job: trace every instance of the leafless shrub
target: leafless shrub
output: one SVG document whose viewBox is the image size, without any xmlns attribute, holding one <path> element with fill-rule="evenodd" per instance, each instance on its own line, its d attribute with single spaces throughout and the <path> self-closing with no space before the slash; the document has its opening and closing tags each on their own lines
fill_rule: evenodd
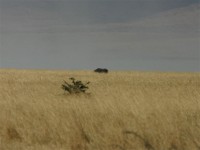
<svg viewBox="0 0 200 150">
<path fill-rule="evenodd" d="M 62 89 L 65 91 L 69 92 L 71 94 L 85 93 L 88 88 L 89 88 L 88 85 L 90 82 L 85 83 L 81 83 L 83 82 L 78 80 L 76 82 L 76 79 L 72 77 L 73 78 L 68 78 L 70 79 L 72 83 L 70 85 L 68 82 L 64 81 L 64 83 L 62 85 Z"/>
</svg>

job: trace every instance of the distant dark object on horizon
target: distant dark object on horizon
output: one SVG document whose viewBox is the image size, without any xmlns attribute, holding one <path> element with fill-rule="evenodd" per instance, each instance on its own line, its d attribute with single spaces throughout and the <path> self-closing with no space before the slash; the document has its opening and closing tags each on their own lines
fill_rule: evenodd
<svg viewBox="0 0 200 150">
<path fill-rule="evenodd" d="M 94 72 L 101 73 L 108 73 L 108 69 L 104 68 L 98 68 L 94 70 Z"/>
</svg>

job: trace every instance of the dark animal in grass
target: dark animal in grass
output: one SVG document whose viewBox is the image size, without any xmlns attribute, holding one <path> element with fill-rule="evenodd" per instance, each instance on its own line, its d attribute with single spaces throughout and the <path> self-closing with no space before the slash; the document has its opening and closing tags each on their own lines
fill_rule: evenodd
<svg viewBox="0 0 200 150">
<path fill-rule="evenodd" d="M 94 70 L 94 72 L 101 73 L 108 73 L 108 69 L 104 68 L 98 68 Z"/>
</svg>

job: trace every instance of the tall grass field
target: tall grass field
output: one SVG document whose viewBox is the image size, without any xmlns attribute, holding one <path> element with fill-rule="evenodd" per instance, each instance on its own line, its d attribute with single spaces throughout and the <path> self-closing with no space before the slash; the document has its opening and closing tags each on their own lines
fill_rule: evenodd
<svg viewBox="0 0 200 150">
<path fill-rule="evenodd" d="M 173 73 L 151 72 L 117 71 L 112 71 L 107 74 L 101 74 L 90 71 L 53 71 L 0 69 L 0 150 L 200 150 L 200 73 Z M 80 94 L 70 94 L 64 91 L 61 87 L 63 80 L 68 82 L 70 77 L 72 77 L 83 82 L 90 81 L 89 88 L 86 93 Z"/>
</svg>

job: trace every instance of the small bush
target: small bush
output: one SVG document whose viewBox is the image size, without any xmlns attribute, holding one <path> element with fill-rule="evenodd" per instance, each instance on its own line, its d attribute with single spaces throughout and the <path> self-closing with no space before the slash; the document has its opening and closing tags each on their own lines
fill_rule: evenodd
<svg viewBox="0 0 200 150">
<path fill-rule="evenodd" d="M 62 89 L 65 91 L 69 92 L 70 94 L 85 93 L 85 91 L 90 87 L 86 86 L 91 82 L 84 83 L 86 84 L 82 83 L 82 81 L 78 81 L 78 79 L 76 82 L 75 78 L 71 77 L 73 78 L 68 78 L 71 80 L 72 84 L 70 84 L 65 81 L 64 82 L 62 85 Z"/>
</svg>

